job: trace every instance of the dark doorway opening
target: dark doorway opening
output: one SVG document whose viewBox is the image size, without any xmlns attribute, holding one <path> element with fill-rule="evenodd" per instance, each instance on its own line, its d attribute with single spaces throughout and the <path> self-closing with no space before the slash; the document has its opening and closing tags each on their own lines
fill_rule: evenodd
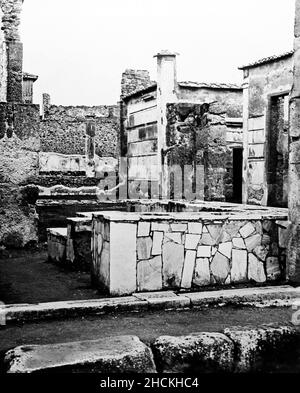
<svg viewBox="0 0 300 393">
<path fill-rule="evenodd" d="M 243 148 L 234 148 L 233 151 L 233 194 L 232 201 L 235 203 L 242 203 L 242 182 L 243 160 Z"/>
</svg>

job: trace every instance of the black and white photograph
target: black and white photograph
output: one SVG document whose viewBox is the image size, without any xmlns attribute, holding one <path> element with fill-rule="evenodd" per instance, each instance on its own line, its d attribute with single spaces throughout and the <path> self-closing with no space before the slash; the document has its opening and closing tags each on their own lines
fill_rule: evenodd
<svg viewBox="0 0 300 393">
<path fill-rule="evenodd" d="M 18 390 L 38 384 L 59 391 L 57 374 L 67 382 L 64 392 L 80 386 L 80 391 L 192 390 L 202 392 L 214 384 L 226 385 L 243 377 L 235 387 L 243 388 L 263 376 L 276 385 L 275 374 L 300 374 L 300 0 L 0 0 L 0 380 L 20 383 Z"/>
</svg>

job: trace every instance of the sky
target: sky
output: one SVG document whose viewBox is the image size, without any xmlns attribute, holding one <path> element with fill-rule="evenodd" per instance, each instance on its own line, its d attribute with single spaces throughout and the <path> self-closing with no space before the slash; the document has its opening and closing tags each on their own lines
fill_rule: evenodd
<svg viewBox="0 0 300 393">
<path fill-rule="evenodd" d="M 126 68 L 139 69 L 149 69 L 152 80 L 156 80 L 156 59 L 152 57 L 161 49 L 167 49 L 179 53 L 177 64 L 178 81 L 218 82 L 241 83 L 243 74 L 236 67 L 258 59 L 291 50 L 293 46 L 293 33 L 295 0 L 107 0 L 24 0 L 21 27 L 21 38 L 24 45 L 24 71 L 39 75 L 39 79 L 34 86 L 34 103 L 40 103 L 43 91 L 49 93 L 53 104 L 62 105 L 106 105 L 116 104 L 120 95 L 121 74 Z"/>
</svg>

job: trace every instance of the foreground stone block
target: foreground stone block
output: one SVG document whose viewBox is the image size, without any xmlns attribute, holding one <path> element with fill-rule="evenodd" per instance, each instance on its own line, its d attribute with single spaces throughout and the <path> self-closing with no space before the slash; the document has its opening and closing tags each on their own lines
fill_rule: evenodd
<svg viewBox="0 0 300 393">
<path fill-rule="evenodd" d="M 279 327 L 267 325 L 259 327 L 234 327 L 225 329 L 223 333 L 232 340 L 235 346 L 236 365 L 234 370 L 237 372 L 247 372 L 262 369 L 260 368 L 267 366 L 263 363 L 279 355 L 280 351 L 282 351 L 288 355 L 288 351 L 292 348 L 297 338 L 297 332 L 295 328 L 288 326 L 277 326 Z"/>
<path fill-rule="evenodd" d="M 31 345 L 21 346 L 11 350 L 6 353 L 4 362 L 8 373 L 64 372 L 112 373 L 147 373 L 156 371 L 151 350 L 135 336 L 119 336 L 104 338 L 99 340 L 43 345 Z"/>
<path fill-rule="evenodd" d="M 168 336 L 159 337 L 154 343 L 152 347 L 157 367 L 159 372 L 186 373 L 208 372 L 225 371 L 231 371 L 233 367 L 234 357 L 234 346 L 232 341 L 222 333 L 195 333 L 187 336 L 176 337 Z"/>
</svg>

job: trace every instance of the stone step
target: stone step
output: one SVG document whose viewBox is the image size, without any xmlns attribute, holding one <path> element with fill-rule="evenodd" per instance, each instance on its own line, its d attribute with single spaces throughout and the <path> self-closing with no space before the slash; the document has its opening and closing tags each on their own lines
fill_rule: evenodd
<svg viewBox="0 0 300 393">
<path fill-rule="evenodd" d="M 150 373 L 156 372 L 152 351 L 135 336 L 117 336 L 97 340 L 43 345 L 27 345 L 14 348 L 6 353 L 4 361 L 5 367 L 8 373 L 14 373 L 69 372 L 110 373 Z"/>
</svg>

